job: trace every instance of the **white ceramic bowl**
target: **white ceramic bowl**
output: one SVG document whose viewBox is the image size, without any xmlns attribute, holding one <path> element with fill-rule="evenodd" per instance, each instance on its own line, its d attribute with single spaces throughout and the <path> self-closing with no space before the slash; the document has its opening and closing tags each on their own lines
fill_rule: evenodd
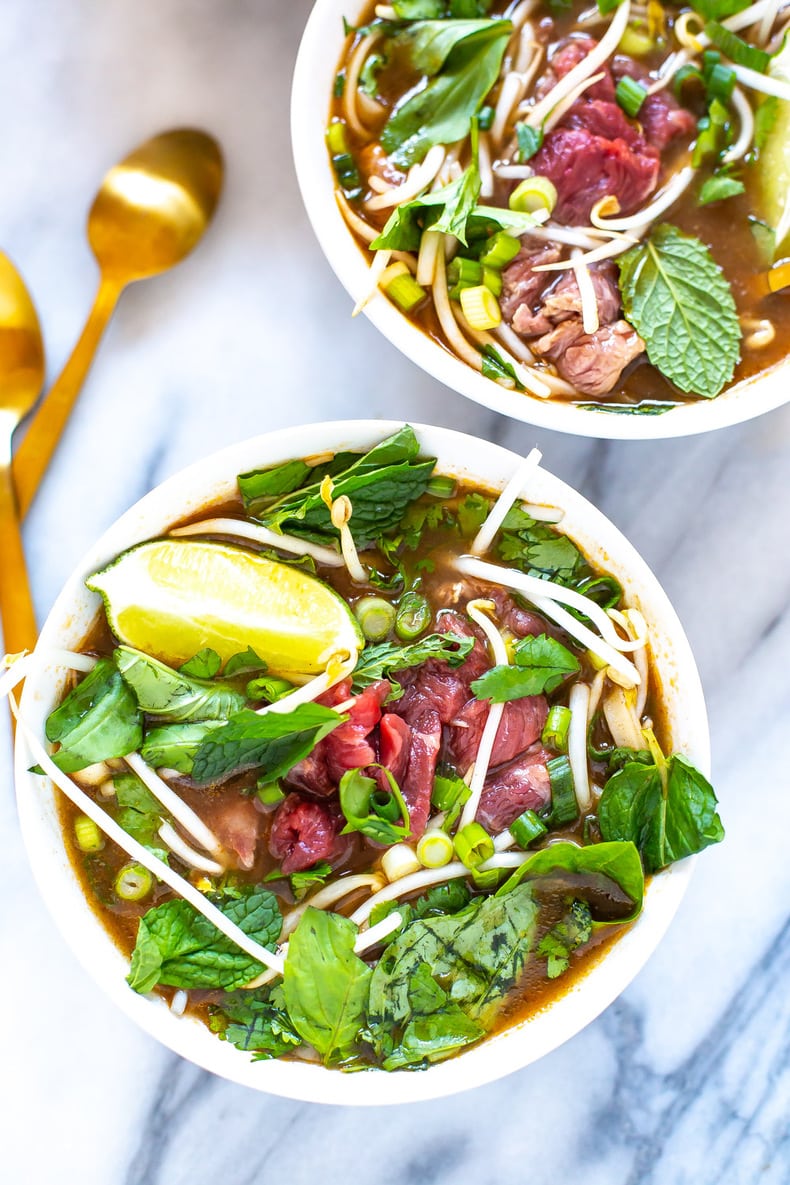
<svg viewBox="0 0 790 1185">
<path fill-rule="evenodd" d="M 581 981 L 550 1008 L 446 1062 L 419 1073 L 373 1071 L 348 1075 L 304 1062 L 251 1062 L 248 1055 L 221 1041 L 196 1019 L 175 1017 L 161 999 L 138 996 L 124 982 L 129 967 L 82 894 L 65 851 L 53 793 L 48 783 L 28 772 L 32 757 L 21 740 L 16 753 L 16 783 L 23 835 L 40 889 L 61 930 L 88 972 L 140 1026 L 182 1056 L 226 1078 L 271 1093 L 312 1101 L 352 1104 L 379 1104 L 420 1100 L 449 1094 L 496 1079 L 548 1053 L 592 1021 L 632 980 L 661 939 L 687 887 L 693 861 L 688 860 L 653 878 L 640 919 Z M 348 421 L 291 428 L 240 443 L 194 465 L 159 486 L 124 514 L 86 555 L 61 592 L 43 628 L 39 644 L 41 665 L 27 678 L 21 708 L 24 720 L 42 737 L 45 719 L 62 695 L 64 670 L 46 661 L 48 647 L 79 648 L 99 612 L 99 597 L 85 589 L 84 578 L 129 546 L 166 531 L 176 520 L 235 494 L 237 473 L 296 457 L 344 449 L 363 449 L 400 426 L 382 421 Z M 594 562 L 618 576 L 630 604 L 639 606 L 649 624 L 656 665 L 664 690 L 672 745 L 709 773 L 709 743 L 705 705 L 695 664 L 679 620 L 654 576 L 629 543 L 601 513 L 560 480 L 540 468 L 529 482 L 529 498 L 565 509 L 564 527 Z M 416 427 L 424 453 L 439 457 L 439 470 L 501 488 L 521 459 L 502 447 L 442 428 Z"/>
<path fill-rule="evenodd" d="M 743 381 L 713 400 L 700 399 L 657 415 L 628 415 L 586 410 L 562 400 L 544 400 L 502 388 L 450 354 L 379 293 L 366 305 L 365 314 L 392 344 L 423 369 L 450 388 L 491 409 L 521 421 L 582 436 L 621 439 L 650 439 L 691 435 L 742 422 L 790 401 L 790 362 L 779 364 L 763 376 Z M 305 29 L 296 64 L 292 88 L 291 127 L 295 166 L 304 203 L 320 245 L 338 278 L 355 302 L 369 291 L 368 262 L 347 227 L 334 198 L 335 180 L 325 141 L 332 88 L 344 44 L 343 16 L 353 23 L 368 7 L 360 0 L 317 0 Z"/>
</svg>

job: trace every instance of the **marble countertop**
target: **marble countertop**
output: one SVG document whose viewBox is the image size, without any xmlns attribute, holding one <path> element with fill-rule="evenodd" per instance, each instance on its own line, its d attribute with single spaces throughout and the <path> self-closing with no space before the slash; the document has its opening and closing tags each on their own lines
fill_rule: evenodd
<svg viewBox="0 0 790 1185">
<path fill-rule="evenodd" d="M 109 1003 L 72 957 L 37 894 L 18 835 L 12 792 L 9 732 L 0 713 L 0 823 L 5 839 L 0 874 L 0 1017 L 0 1114 L 3 1118 L 3 1179 L 35 1185 L 198 1185 L 264 1182 L 480 1185 L 505 1180 L 593 1185 L 784 1185 L 790 1178 L 790 912 L 788 729 L 790 725 L 790 552 L 787 527 L 790 407 L 747 425 L 703 437 L 638 445 L 567 438 L 515 425 L 445 390 L 399 355 L 362 319 L 350 321 L 348 301 L 319 252 L 301 208 L 289 155 L 287 102 L 290 71 L 309 0 L 107 0 L 103 3 L 11 0 L 0 29 L 0 99 L 7 116 L 0 142 L 0 244 L 22 269 L 40 309 L 52 377 L 78 335 L 97 277 L 82 233 L 88 202 L 105 169 L 134 144 L 158 130 L 185 123 L 204 125 L 220 138 L 227 158 L 227 190 L 214 228 L 196 255 L 171 274 L 126 292 L 24 534 L 40 619 L 80 555 L 112 520 L 152 486 L 190 461 L 247 435 L 312 419 L 394 415 L 463 428 L 523 451 L 537 442 L 549 467 L 600 505 L 648 559 L 676 605 L 699 662 L 711 715 L 714 774 L 728 841 L 705 854 L 669 936 L 624 996 L 577 1038 L 527 1070 L 461 1097 L 392 1111 L 298 1105 L 233 1086 L 184 1063 L 137 1030 Z"/>
</svg>

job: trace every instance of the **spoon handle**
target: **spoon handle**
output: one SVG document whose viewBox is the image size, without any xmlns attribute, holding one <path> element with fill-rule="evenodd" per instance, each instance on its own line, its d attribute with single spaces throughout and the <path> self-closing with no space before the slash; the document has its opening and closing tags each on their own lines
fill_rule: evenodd
<svg viewBox="0 0 790 1185">
<path fill-rule="evenodd" d="M 4 646 L 7 653 L 16 653 L 25 649 L 32 650 L 37 642 L 37 629 L 30 591 L 11 474 L 9 433 L 6 455 L 0 458 L 0 558 L 0 616 Z"/>
<path fill-rule="evenodd" d="M 122 287 L 103 278 L 82 333 L 62 372 L 34 414 L 24 438 L 15 455 L 12 463 L 19 518 L 23 519 L 27 512 L 56 448 L 78 395 L 82 387 L 105 329 L 117 303 Z"/>
</svg>

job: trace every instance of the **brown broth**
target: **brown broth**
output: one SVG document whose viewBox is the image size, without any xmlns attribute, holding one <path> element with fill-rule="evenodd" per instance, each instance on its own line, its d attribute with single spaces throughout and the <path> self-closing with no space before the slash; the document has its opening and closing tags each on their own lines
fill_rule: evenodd
<svg viewBox="0 0 790 1185">
<path fill-rule="evenodd" d="M 112 841 L 96 854 L 84 854 L 75 843 L 74 823 L 80 812 L 58 791 L 58 810 L 68 855 L 77 877 L 99 920 L 125 955 L 129 958 L 134 946 L 139 918 L 151 907 L 175 896 L 167 886 L 160 884 L 140 903 L 119 901 L 113 890 L 114 877 L 129 859 Z M 543 1009 L 581 980 L 627 927 L 614 924 L 596 932 L 587 944 L 572 954 L 569 970 L 555 981 L 545 978 L 545 964 L 540 959 L 530 959 L 522 982 L 512 994 L 495 1027 L 496 1032 Z M 422 588 L 436 613 L 485 590 L 484 583 L 464 580 L 463 595 L 455 571 L 449 567 L 448 556 L 463 544 L 458 529 L 442 525 L 424 530 L 421 548 L 405 565 L 430 557 L 435 569 L 422 572 Z M 226 800 L 255 787 L 254 774 L 242 774 L 214 787 L 198 788 L 186 777 L 171 782 L 181 796 L 211 827 L 214 814 Z M 237 870 L 234 874 L 242 883 L 259 884 L 278 864 L 269 854 L 266 841 L 274 809 L 260 805 L 261 827 L 254 867 L 248 871 Z M 379 868 L 382 849 L 356 834 L 345 857 L 333 867 L 342 874 Z M 82 646 L 83 651 L 96 655 L 109 654 L 116 644 L 102 613 Z M 652 690 L 646 710 L 665 749 L 671 745 L 655 673 L 651 669 Z M 553 878 L 557 892 L 554 908 L 545 911 L 541 924 L 543 934 L 559 919 L 562 901 L 573 892 L 575 877 Z M 318 574 L 352 603 L 362 594 L 352 585 L 345 569 L 320 569 Z M 215 517 L 244 517 L 241 499 L 206 508 L 177 525 Z M 221 997 L 217 992 L 191 993 L 190 1011 L 208 1021 L 208 1007 Z M 586 826 L 595 826 L 593 813 L 551 836 L 583 842 Z M 284 911 L 295 903 L 287 879 L 270 883 Z M 349 915 L 366 896 L 365 890 L 346 899 L 338 910 Z M 459 486 L 455 496 L 444 504 L 453 509 L 469 492 L 482 493 L 479 487 Z M 175 868 L 196 885 L 205 878 L 170 856 Z M 111 815 L 117 808 L 114 798 L 102 798 L 100 791 L 88 790 Z M 595 673 L 585 656 L 580 656 L 583 677 L 589 681 Z M 603 724 L 597 725 L 595 742 L 611 741 Z M 168 1000 L 174 989 L 155 989 Z M 387 562 L 381 556 L 377 565 L 384 571 Z M 593 765 L 593 773 L 603 774 L 603 767 Z M 435 507 L 438 502 L 423 496 Z"/>
<path fill-rule="evenodd" d="M 729 386 L 771 370 L 785 359 L 790 335 L 790 298 L 782 293 L 766 295 L 759 277 L 766 270 L 748 220 L 758 214 L 757 180 L 753 168 L 754 154 L 749 154 L 737 173 L 747 187 L 744 194 L 701 207 L 697 203 L 698 188 L 713 172 L 712 164 L 702 164 L 698 179 L 663 218 L 707 245 L 730 285 L 744 330 L 741 355 Z M 670 404 L 697 401 L 697 397 L 680 391 L 641 355 L 624 371 L 619 383 L 606 397 L 581 397 L 578 402 L 635 405 L 646 403 Z M 381 101 L 380 123 L 370 131 L 377 136 L 395 104 L 422 80 L 398 55 L 376 75 Z M 590 5 L 576 4 L 573 13 L 546 13 L 538 26 L 538 36 L 550 46 L 578 30 L 576 14 Z M 346 131 L 363 180 L 368 177 L 379 149 L 377 139 L 362 140 L 348 127 Z M 432 340 L 454 355 L 443 334 L 431 300 L 411 317 Z M 768 319 L 776 329 L 772 341 L 762 346 L 748 346 L 749 324 Z M 681 163 L 683 149 L 670 149 L 663 154 L 659 188 Z M 650 70 L 656 69 L 670 51 L 665 50 L 638 58 Z M 363 214 L 368 221 L 382 228 L 391 210 Z M 342 98 L 336 97 L 331 101 L 330 120 L 343 119 Z M 359 25 L 365 25 L 375 17 L 375 3 L 370 3 L 359 17 Z M 495 0 L 490 15 L 502 14 L 512 5 Z M 491 204 L 507 205 L 507 192 L 500 187 Z M 351 38 L 338 70 L 343 69 L 358 38 Z M 366 257 L 371 258 L 366 241 L 353 235 Z M 599 30 L 593 27 L 582 30 L 594 37 Z M 665 9 L 671 29 L 671 9 Z"/>
</svg>

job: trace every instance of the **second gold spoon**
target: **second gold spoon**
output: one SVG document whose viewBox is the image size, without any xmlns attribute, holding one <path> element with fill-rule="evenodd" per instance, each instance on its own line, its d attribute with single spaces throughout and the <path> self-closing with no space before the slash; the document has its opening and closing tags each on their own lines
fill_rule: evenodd
<svg viewBox="0 0 790 1185">
<path fill-rule="evenodd" d="M 216 139 L 197 129 L 177 129 L 148 140 L 107 173 L 91 207 L 87 227 L 89 242 L 100 268 L 100 282 L 95 301 L 82 334 L 68 362 L 34 416 L 12 463 L 20 518 L 27 512 L 82 386 L 103 333 L 125 285 L 164 272 L 179 263 L 199 242 L 214 214 L 222 188 L 223 160 Z"/>
</svg>

